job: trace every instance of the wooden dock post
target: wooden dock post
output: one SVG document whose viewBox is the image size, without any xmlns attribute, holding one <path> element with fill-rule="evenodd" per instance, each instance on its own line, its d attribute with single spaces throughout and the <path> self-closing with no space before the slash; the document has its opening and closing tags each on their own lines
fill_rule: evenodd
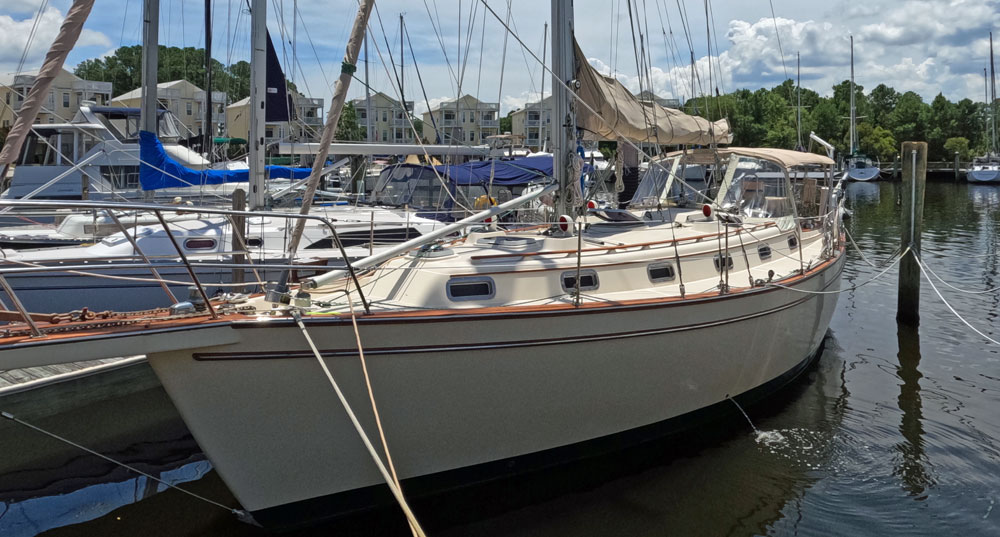
<svg viewBox="0 0 1000 537">
<path fill-rule="evenodd" d="M 954 160 L 954 178 L 955 182 L 958 182 L 960 177 L 960 155 L 956 150 Z"/>
<path fill-rule="evenodd" d="M 914 255 L 919 256 L 921 243 L 921 228 L 927 167 L 927 152 L 928 146 L 926 142 L 903 142 L 901 152 L 902 168 L 902 204 L 901 247 L 905 250 L 908 246 L 913 253 L 907 253 L 900 259 L 897 312 L 897 321 L 915 326 L 919 324 L 919 297 L 921 270 Z"/>
<path fill-rule="evenodd" d="M 898 154 L 894 156 L 893 166 L 893 170 L 892 179 L 895 180 L 899 178 L 899 160 L 900 158 Z"/>
<path fill-rule="evenodd" d="M 246 229 L 246 216 L 233 216 L 231 223 L 234 227 L 232 235 L 232 250 L 234 254 L 231 261 L 235 264 L 242 264 L 246 262 L 246 255 L 234 253 L 248 249 L 248 245 L 244 245 Z M 232 199 L 232 209 L 236 211 L 246 211 L 246 192 L 242 189 L 237 189 L 233 192 Z M 236 284 L 245 282 L 245 273 L 244 269 L 233 268 L 232 273 L 232 283 Z M 241 292 L 243 287 L 234 287 L 233 292 Z"/>
</svg>

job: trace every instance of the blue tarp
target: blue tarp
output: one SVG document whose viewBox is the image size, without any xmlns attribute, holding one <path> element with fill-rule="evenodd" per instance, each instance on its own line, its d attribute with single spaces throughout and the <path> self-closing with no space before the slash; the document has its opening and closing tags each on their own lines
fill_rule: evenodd
<svg viewBox="0 0 1000 537">
<path fill-rule="evenodd" d="M 507 160 L 475 161 L 457 165 L 439 165 L 434 167 L 442 174 L 458 185 L 467 185 L 488 184 L 492 174 L 493 184 L 503 186 L 527 184 L 553 175 L 553 158 L 549 156 L 536 156 Z"/>
<path fill-rule="evenodd" d="M 144 190 L 150 190 L 220 184 L 234 182 L 247 182 L 249 178 L 249 170 L 193 170 L 182 165 L 167 155 L 156 135 L 147 131 L 140 131 L 140 184 Z M 311 172 L 311 168 L 295 168 L 280 166 L 266 166 L 268 178 L 283 178 L 302 179 L 308 177 Z"/>
</svg>

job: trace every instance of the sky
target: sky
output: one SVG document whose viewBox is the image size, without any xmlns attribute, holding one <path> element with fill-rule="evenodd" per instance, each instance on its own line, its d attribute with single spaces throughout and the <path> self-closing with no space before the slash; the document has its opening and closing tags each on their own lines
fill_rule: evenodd
<svg viewBox="0 0 1000 537">
<path fill-rule="evenodd" d="M 696 57 L 695 93 L 773 86 L 796 74 L 796 53 L 801 57 L 801 85 L 828 96 L 833 85 L 850 77 L 850 36 L 854 37 L 856 82 L 869 91 L 882 82 L 900 91 L 916 91 L 928 102 L 941 92 L 950 99 L 984 100 L 983 68 L 989 64 L 989 33 L 1000 21 L 1000 0 L 835 0 L 820 2 L 793 0 L 710 0 L 706 24 L 706 0 L 633 0 L 633 24 L 628 17 L 629 0 L 575 0 L 575 35 L 590 63 L 604 74 L 612 74 L 636 93 L 641 87 L 632 30 L 642 35 L 651 62 L 641 79 L 663 97 L 687 98 L 692 94 L 690 57 Z M 533 56 L 543 57 L 544 26 L 550 19 L 550 4 L 537 0 L 395 0 L 378 0 L 369 23 L 368 85 L 398 99 L 395 77 L 400 61 L 399 15 L 403 12 L 409 43 L 405 43 L 403 75 L 405 95 L 420 112 L 460 93 L 501 104 L 502 113 L 520 107 L 551 91 L 551 80 Z M 287 74 L 305 94 L 329 101 L 357 7 L 357 0 L 300 0 L 293 41 L 293 0 L 268 0 L 268 26 Z M 0 0 L 0 75 L 39 68 L 71 0 Z M 142 0 L 97 0 L 84 31 L 66 63 L 70 69 L 84 59 L 110 54 L 119 46 L 140 43 Z M 246 0 L 213 0 L 213 57 L 226 64 L 249 58 L 249 20 Z M 201 47 L 204 43 L 204 0 L 160 0 L 160 45 Z M 363 85 L 353 82 L 349 98 L 364 96 Z M 363 79 L 365 64 L 363 52 L 356 76 Z M 497 19 L 510 20 L 511 35 Z"/>
</svg>

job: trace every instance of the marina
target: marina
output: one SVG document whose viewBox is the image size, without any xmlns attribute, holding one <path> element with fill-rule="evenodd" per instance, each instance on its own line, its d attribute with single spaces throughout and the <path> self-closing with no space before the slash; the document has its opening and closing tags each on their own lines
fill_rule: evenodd
<svg viewBox="0 0 1000 537">
<path fill-rule="evenodd" d="M 969 51 L 930 52 L 926 63 L 879 66 L 889 53 L 923 45 L 888 41 L 875 27 L 825 23 L 819 56 L 814 23 L 766 15 L 750 24 L 730 6 L 611 1 L 611 18 L 584 0 L 552 0 L 529 21 L 515 4 L 472 0 L 382 20 L 393 0 L 347 2 L 316 42 L 318 7 L 295 1 L 195 2 L 205 22 L 185 15 L 186 0 L 125 2 L 119 48 L 86 58 L 107 29 L 99 0 L 74 0 L 66 5 L 15 8 L 31 27 L 10 78 L 0 80 L 0 532 L 16 536 L 117 534 L 358 535 L 991 535 L 997 532 L 997 347 L 995 305 L 998 122 L 992 30 L 984 21 L 963 29 Z M 960 0 L 950 11 L 988 22 L 994 14 Z M 888 22 L 932 13 L 882 5 Z M 948 69 L 933 100 L 926 72 Z M 43 15 L 46 54 L 30 51 Z M 796 49 L 791 78 L 782 38 Z M 716 8 L 724 9 L 729 32 L 716 24 Z M 924 83 L 897 76 L 912 69 Z"/>
</svg>

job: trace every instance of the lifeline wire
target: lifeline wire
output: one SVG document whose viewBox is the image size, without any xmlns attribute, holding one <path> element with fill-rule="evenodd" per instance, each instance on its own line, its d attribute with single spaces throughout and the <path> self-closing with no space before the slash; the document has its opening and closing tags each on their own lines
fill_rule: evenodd
<svg viewBox="0 0 1000 537">
<path fill-rule="evenodd" d="M 237 516 L 241 521 L 257 525 L 250 514 L 244 510 L 232 508 L 221 503 L 207 498 L 172 484 L 124 463 L 120 462 L 109 457 L 58 435 L 26 422 L 7 412 L 0 412 L 0 416 L 50 437 L 54 439 L 79 449 L 159 483 L 200 500 L 228 511 Z"/>
</svg>

